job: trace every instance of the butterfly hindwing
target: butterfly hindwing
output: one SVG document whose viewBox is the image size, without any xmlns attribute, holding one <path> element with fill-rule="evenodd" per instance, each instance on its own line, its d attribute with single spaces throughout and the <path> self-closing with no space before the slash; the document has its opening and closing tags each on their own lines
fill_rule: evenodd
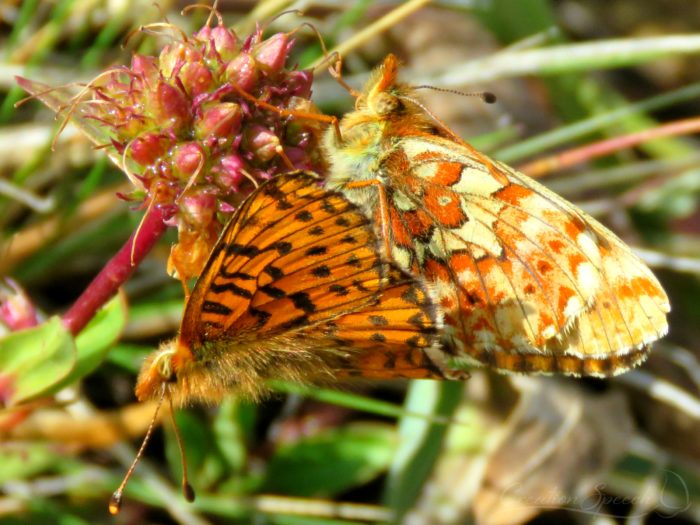
<svg viewBox="0 0 700 525">
<path fill-rule="evenodd" d="M 459 342 L 482 359 L 498 365 L 499 352 L 511 355 L 502 362 L 525 368 L 531 365 L 518 359 L 520 355 L 581 356 L 579 366 L 586 366 L 582 360 L 630 353 L 664 334 L 668 302 L 657 281 L 643 263 L 610 232 L 596 221 L 544 187 L 503 165 L 492 161 L 480 163 L 479 159 L 441 138 L 405 138 L 403 153 L 421 150 L 417 158 L 407 160 L 413 168 L 404 175 L 413 190 L 410 201 L 423 203 L 422 210 L 434 227 L 431 236 L 420 241 L 414 235 L 412 256 L 424 255 L 417 263 L 425 268 L 429 280 L 436 279 L 443 303 L 457 304 Z M 533 361 L 540 367 L 558 367 L 555 360 L 548 364 L 541 359 Z M 410 218 L 402 221 L 409 230 L 413 222 Z M 564 359 L 562 366 L 569 367 L 572 359 Z M 417 251 L 414 246 L 420 242 L 424 244 Z M 404 204 L 403 214 L 411 214 Z"/>
<path fill-rule="evenodd" d="M 609 230 L 561 197 L 526 176 L 479 153 L 426 111 L 412 88 L 397 82 L 397 60 L 391 54 L 371 77 L 354 110 L 340 121 L 340 135 L 329 129 L 324 144 L 332 165 L 327 186 L 342 191 L 378 224 L 377 232 L 384 237 L 387 254 L 404 270 L 424 279 L 433 289 L 445 316 L 445 348 L 451 347 L 454 355 L 502 370 L 560 372 L 578 375 L 608 375 L 621 372 L 639 363 L 646 354 L 648 344 L 667 333 L 668 300 L 659 283 L 643 262 Z"/>
</svg>

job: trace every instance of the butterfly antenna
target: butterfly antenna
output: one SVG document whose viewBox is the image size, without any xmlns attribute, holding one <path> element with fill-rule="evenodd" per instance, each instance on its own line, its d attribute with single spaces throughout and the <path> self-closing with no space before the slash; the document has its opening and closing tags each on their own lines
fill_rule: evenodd
<svg viewBox="0 0 700 525">
<path fill-rule="evenodd" d="M 456 141 L 462 143 L 465 141 L 455 133 L 436 115 L 431 111 L 420 101 L 414 98 L 407 96 L 402 95 L 400 98 L 408 101 L 422 109 L 426 114 L 430 116 L 432 120 L 438 124 L 442 130 L 448 134 Z"/>
<path fill-rule="evenodd" d="M 174 431 L 180 454 L 182 467 L 182 475 L 181 486 L 184 497 L 189 502 L 193 502 L 195 499 L 195 492 L 188 480 L 188 473 L 184 445 L 179 429 L 174 416 L 174 411 L 172 401 L 169 397 L 168 399 L 169 405 L 169 412 L 170 418 Z"/>
<path fill-rule="evenodd" d="M 467 97 L 471 97 L 475 96 L 481 98 L 485 103 L 490 104 L 494 103 L 498 100 L 494 93 L 486 91 L 480 92 L 465 92 L 457 90 L 452 89 L 444 88 L 428 85 L 420 85 L 418 86 L 411 86 L 415 89 L 429 89 L 435 91 L 463 96 Z"/>
<path fill-rule="evenodd" d="M 123 492 L 137 465 L 144 453 L 146 446 L 149 441 L 156 423 L 157 417 L 166 395 L 166 386 L 164 383 L 163 389 L 154 413 L 143 440 L 141 445 L 132 463 L 117 490 L 112 495 L 108 507 L 110 515 L 116 515 L 120 512 L 123 494 Z"/>
</svg>

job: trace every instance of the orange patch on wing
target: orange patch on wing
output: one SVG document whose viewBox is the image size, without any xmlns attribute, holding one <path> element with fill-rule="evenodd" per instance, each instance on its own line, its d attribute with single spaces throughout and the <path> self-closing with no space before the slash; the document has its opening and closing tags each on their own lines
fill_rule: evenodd
<svg viewBox="0 0 700 525">
<path fill-rule="evenodd" d="M 460 181 L 462 175 L 463 167 L 461 164 L 454 162 L 438 162 L 435 175 L 432 177 L 431 182 L 446 186 L 450 186 Z"/>
<path fill-rule="evenodd" d="M 570 216 L 565 223 L 565 232 L 568 238 L 575 240 L 578 236 L 578 235 L 586 230 L 585 223 L 575 216 Z"/>
<path fill-rule="evenodd" d="M 394 242 L 401 246 L 408 246 L 412 245 L 412 236 L 405 226 L 401 216 L 397 212 L 393 207 L 389 209 L 391 231 Z"/>
<path fill-rule="evenodd" d="M 493 194 L 493 197 L 499 200 L 516 206 L 521 204 L 521 201 L 532 196 L 533 192 L 530 189 L 523 186 L 508 183 L 507 185 Z"/>
<path fill-rule="evenodd" d="M 430 231 L 433 224 L 432 220 L 429 217 L 423 210 L 414 210 L 416 211 L 405 212 L 404 218 L 408 225 L 408 229 L 413 238 L 424 238 Z M 412 238 L 406 246 L 412 246 Z"/>
<path fill-rule="evenodd" d="M 566 245 L 564 242 L 556 238 L 552 239 L 550 239 L 546 241 L 546 242 L 548 246 L 553 252 L 558 254 L 562 252 Z"/>
<path fill-rule="evenodd" d="M 442 227 L 449 228 L 456 228 L 462 225 L 467 219 L 466 215 L 461 207 L 461 200 L 458 194 L 443 188 L 432 185 L 426 188 L 424 195 L 424 202 L 426 207 L 437 219 Z"/>
</svg>

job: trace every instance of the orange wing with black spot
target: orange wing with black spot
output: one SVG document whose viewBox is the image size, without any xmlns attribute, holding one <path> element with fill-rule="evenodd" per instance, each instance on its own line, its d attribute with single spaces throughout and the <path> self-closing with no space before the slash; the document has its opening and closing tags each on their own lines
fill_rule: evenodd
<svg viewBox="0 0 700 525">
<path fill-rule="evenodd" d="M 352 368 L 352 374 L 361 374 L 365 358 L 384 352 L 403 352 L 391 372 L 392 361 L 385 361 L 385 376 L 433 375 L 434 367 L 426 353 L 436 347 L 441 317 L 423 285 L 391 265 L 381 262 L 376 236 L 366 217 L 341 194 L 318 187 L 318 178 L 299 172 L 277 177 L 261 186 L 241 207 L 224 230 L 187 303 L 179 339 L 178 351 L 191 353 L 178 361 L 196 359 L 204 351 L 233 352 L 251 342 L 288 338 L 295 347 L 311 349 L 330 348 L 335 368 Z M 420 367 L 430 372 L 417 372 Z M 374 367 L 379 361 L 370 359 Z"/>
</svg>

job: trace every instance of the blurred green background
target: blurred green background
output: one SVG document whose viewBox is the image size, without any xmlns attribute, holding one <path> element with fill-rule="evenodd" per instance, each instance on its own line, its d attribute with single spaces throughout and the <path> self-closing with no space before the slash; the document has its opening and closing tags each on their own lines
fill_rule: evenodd
<svg viewBox="0 0 700 525">
<path fill-rule="evenodd" d="M 5 391 L 8 372 L 24 377 L 22 398 L 10 399 L 0 416 L 0 524 L 199 523 L 311 524 L 400 522 L 413 524 L 700 523 L 700 210 L 700 156 L 694 135 L 680 135 L 652 140 L 572 167 L 555 169 L 542 181 L 609 225 L 652 266 L 672 298 L 671 330 L 642 368 L 608 381 L 497 375 L 477 369 L 468 383 L 366 382 L 310 391 L 277 384 L 279 395 L 256 407 L 230 398 L 221 407 L 188 409 L 177 412 L 197 501 L 186 504 L 179 491 L 180 457 L 170 425 L 159 427 L 126 492 L 122 513 L 115 519 L 106 513 L 109 496 L 119 483 L 153 414 L 153 406 L 136 404 L 132 391 L 142 358 L 178 328 L 182 309 L 182 287 L 164 271 L 172 234 L 154 250 L 122 292 L 76 341 L 80 359 L 75 363 L 74 347 L 49 323 L 30 336 L 6 335 L 0 342 L 0 395 Z M 700 11 L 673 0 L 487 0 L 434 2 L 427 5 L 387 1 L 274 2 L 218 2 L 226 23 L 245 36 L 259 23 L 270 23 L 269 32 L 292 30 L 305 21 L 314 24 L 330 48 L 352 44 L 345 56 L 345 79 L 358 90 L 370 71 L 391 51 L 404 61 L 403 77 L 407 82 L 471 92 L 489 90 L 499 97 L 496 105 L 449 93 L 424 91 L 425 105 L 482 151 L 516 166 L 578 146 L 697 117 L 700 112 Z M 154 55 L 173 37 L 167 30 L 144 35 L 122 49 L 124 38 L 140 25 L 167 20 L 190 34 L 206 21 L 206 9 L 180 15 L 187 2 L 69 0 L 5 2 L 0 4 L 0 229 L 0 275 L 12 278 L 46 317 L 63 312 L 138 226 L 141 214 L 114 195 L 128 190 L 125 177 L 75 129 L 69 126 L 50 149 L 59 121 L 37 101 L 14 106 L 25 94 L 15 85 L 15 74 L 54 85 L 88 81 L 109 65 L 128 63 L 132 51 Z M 314 100 L 325 113 L 351 111 L 353 98 L 323 71 L 315 78 Z M 298 31 L 294 59 L 303 67 L 320 57 L 320 45 L 311 30 Z M 12 350 L 30 345 L 38 349 L 18 362 Z M 421 7 L 405 18 L 396 8 Z M 304 9 L 273 19 L 280 11 Z"/>
</svg>

